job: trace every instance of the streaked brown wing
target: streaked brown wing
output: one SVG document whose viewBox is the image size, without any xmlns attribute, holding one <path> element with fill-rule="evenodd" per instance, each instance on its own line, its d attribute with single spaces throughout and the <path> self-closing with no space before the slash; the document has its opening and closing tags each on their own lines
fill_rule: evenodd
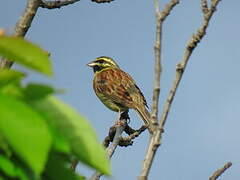
<svg viewBox="0 0 240 180">
<path fill-rule="evenodd" d="M 147 106 L 146 100 L 140 90 L 136 85 L 132 77 L 120 69 L 114 68 L 112 69 L 105 70 L 97 74 L 96 75 L 94 81 L 95 81 L 94 86 L 95 91 L 97 91 L 113 101 L 114 102 L 126 107 L 131 108 L 135 108 L 137 103 L 138 104 L 143 104 Z"/>
</svg>

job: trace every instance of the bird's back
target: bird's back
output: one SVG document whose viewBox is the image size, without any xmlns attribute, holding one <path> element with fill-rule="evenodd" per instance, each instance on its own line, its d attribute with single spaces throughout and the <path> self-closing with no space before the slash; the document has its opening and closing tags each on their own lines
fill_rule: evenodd
<svg viewBox="0 0 240 180">
<path fill-rule="evenodd" d="M 94 87 L 93 87 L 97 95 L 102 101 L 107 107 L 107 105 L 103 102 L 107 99 L 108 99 L 123 109 L 130 108 L 136 109 L 136 106 L 147 106 L 146 100 L 145 99 L 142 93 L 130 75 L 118 68 L 109 68 L 101 71 L 95 74 L 94 83 Z M 109 107 L 109 108 L 113 110 L 113 109 Z"/>
</svg>

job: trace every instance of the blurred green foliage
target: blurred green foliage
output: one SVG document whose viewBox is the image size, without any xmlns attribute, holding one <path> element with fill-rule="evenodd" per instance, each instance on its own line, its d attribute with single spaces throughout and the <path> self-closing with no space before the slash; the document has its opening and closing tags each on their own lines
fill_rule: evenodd
<svg viewBox="0 0 240 180">
<path fill-rule="evenodd" d="M 0 179 L 19 179 L 23 180 L 34 179 L 38 180 L 42 179 L 47 180 L 59 179 L 63 180 L 72 179 L 84 179 L 84 177 L 76 174 L 70 170 L 70 165 L 73 158 L 105 174 L 110 174 L 110 165 L 105 150 L 99 142 L 93 129 L 87 120 L 71 107 L 53 95 L 57 92 L 53 87 L 47 85 L 36 83 L 23 84 L 22 82 L 26 76 L 23 72 L 7 69 L 1 69 L 0 72 Z M 5 36 L 0 36 L 0 56 L 11 59 L 17 63 L 41 73 L 48 75 L 52 75 L 52 71 L 51 62 L 47 53 L 35 44 L 20 38 Z"/>
</svg>

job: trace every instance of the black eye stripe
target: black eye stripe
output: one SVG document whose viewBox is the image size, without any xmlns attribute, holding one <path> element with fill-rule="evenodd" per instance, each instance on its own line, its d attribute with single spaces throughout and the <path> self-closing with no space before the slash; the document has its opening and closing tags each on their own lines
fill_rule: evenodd
<svg viewBox="0 0 240 180">
<path fill-rule="evenodd" d="M 98 62 L 101 64 L 105 63 L 104 62 L 104 60 L 99 60 Z"/>
</svg>

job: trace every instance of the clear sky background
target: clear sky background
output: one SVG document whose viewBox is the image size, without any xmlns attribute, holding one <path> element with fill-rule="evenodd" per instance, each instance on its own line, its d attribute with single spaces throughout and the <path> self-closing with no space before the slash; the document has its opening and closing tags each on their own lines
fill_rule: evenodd
<svg viewBox="0 0 240 180">
<path fill-rule="evenodd" d="M 229 180 L 240 179 L 240 83 L 239 79 L 240 57 L 240 20 L 240 0 L 222 0 L 210 23 L 207 34 L 192 55 L 177 93 L 165 127 L 162 144 L 156 155 L 149 179 L 174 180 L 201 180 L 206 179 L 218 168 L 228 161 L 232 161 L 234 165 L 218 179 Z M 119 64 L 121 68 L 132 75 L 141 89 L 150 105 L 152 96 L 154 56 L 153 47 L 155 36 L 155 19 L 153 1 L 145 0 L 116 0 L 111 3 L 103 4 L 93 3 L 89 0 L 84 0 L 60 9 L 49 10 L 40 8 L 26 37 L 30 40 L 38 44 L 51 53 L 55 76 L 49 79 L 29 71 L 28 81 L 43 82 L 68 91 L 59 97 L 73 106 L 92 123 L 102 141 L 106 135 L 110 126 L 114 124 L 117 114 L 109 110 L 97 99 L 92 88 L 93 71 L 85 65 L 94 58 L 104 55 L 113 57 Z M 160 112 L 174 77 L 176 64 L 182 59 L 185 46 L 191 35 L 195 32 L 202 22 L 202 16 L 200 8 L 200 0 L 182 0 L 164 23 L 162 56 L 163 66 L 160 103 Z M 148 133 L 144 132 L 141 136 L 136 139 L 133 146 L 125 148 L 118 147 L 112 159 L 112 166 L 113 176 L 105 179 L 122 180 L 133 180 L 139 175 L 148 143 Z M 2 0 L 0 6 L 0 27 L 6 29 L 9 33 L 13 32 L 15 24 L 25 7 L 26 0 Z M 135 112 L 131 111 L 131 126 L 138 129 L 142 123 Z M 81 166 L 78 169 L 88 176 L 93 172 Z M 168 0 L 160 1 L 161 9 Z M 19 68 L 15 64 L 13 68 Z"/>
</svg>

